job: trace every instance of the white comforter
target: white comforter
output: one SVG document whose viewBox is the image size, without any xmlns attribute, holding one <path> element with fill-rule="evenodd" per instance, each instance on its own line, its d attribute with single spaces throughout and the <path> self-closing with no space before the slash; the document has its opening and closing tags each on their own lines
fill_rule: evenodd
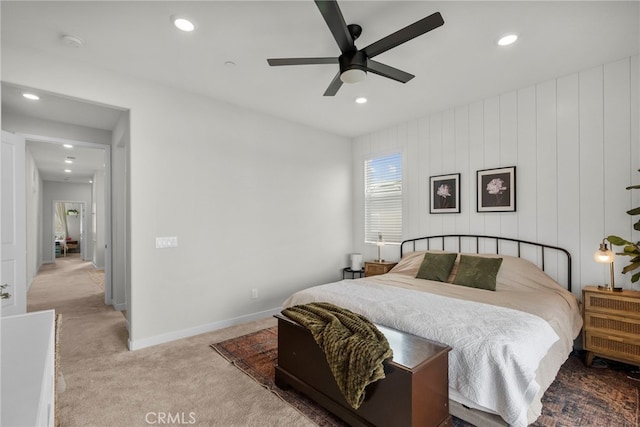
<svg viewBox="0 0 640 427">
<path fill-rule="evenodd" d="M 285 301 L 284 307 L 318 301 L 326 301 L 352 310 L 365 316 L 376 323 L 449 345 L 452 349 L 449 355 L 449 387 L 465 398 L 495 412 L 512 426 L 527 426 L 527 410 L 540 388 L 535 379 L 539 363 L 549 349 L 559 338 L 549 323 L 535 315 L 512 309 L 380 284 L 368 279 L 342 281 L 315 287 L 298 292 Z"/>
</svg>

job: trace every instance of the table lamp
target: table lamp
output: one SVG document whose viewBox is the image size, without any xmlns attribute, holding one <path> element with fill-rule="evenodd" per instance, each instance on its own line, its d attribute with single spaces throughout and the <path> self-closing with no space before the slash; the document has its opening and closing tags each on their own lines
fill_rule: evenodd
<svg viewBox="0 0 640 427">
<path fill-rule="evenodd" d="M 378 263 L 381 263 L 385 261 L 381 258 L 381 247 L 385 245 L 385 244 L 382 236 L 380 232 L 378 235 L 378 241 L 376 242 L 378 254 L 378 258 L 375 260 L 374 261 Z"/>
<path fill-rule="evenodd" d="M 599 284 L 598 288 L 609 291 L 621 291 L 623 288 L 615 288 L 614 277 L 614 262 L 615 254 L 610 250 L 605 242 L 607 238 L 605 238 L 600 245 L 599 250 L 594 253 L 594 260 L 599 263 L 610 264 L 610 285 L 600 286 Z"/>
</svg>

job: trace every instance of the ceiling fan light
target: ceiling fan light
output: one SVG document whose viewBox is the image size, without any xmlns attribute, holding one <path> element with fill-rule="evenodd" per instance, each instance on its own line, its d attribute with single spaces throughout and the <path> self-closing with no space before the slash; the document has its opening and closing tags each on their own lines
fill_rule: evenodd
<svg viewBox="0 0 640 427">
<path fill-rule="evenodd" d="M 345 71 L 341 73 L 340 78 L 343 83 L 349 83 L 347 84 L 357 83 L 365 80 L 366 76 L 366 71 L 356 68 L 345 70 Z"/>
</svg>

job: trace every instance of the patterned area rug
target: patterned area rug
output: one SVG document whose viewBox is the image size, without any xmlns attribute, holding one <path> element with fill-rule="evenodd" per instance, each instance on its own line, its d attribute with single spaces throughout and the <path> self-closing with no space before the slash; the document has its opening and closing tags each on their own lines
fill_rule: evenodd
<svg viewBox="0 0 640 427">
<path fill-rule="evenodd" d="M 274 384 L 275 368 L 277 361 L 277 327 L 272 327 L 239 337 L 213 344 L 210 346 L 233 364 L 263 386 L 277 395 L 302 413 L 319 426 L 325 427 L 340 426 L 348 425 L 304 395 L 292 389 L 282 390 Z"/>
<path fill-rule="evenodd" d="M 640 383 L 629 379 L 625 370 L 587 368 L 579 356 L 572 354 L 561 368 L 557 377 L 544 395 L 542 415 L 532 426 L 539 427 L 572 426 L 603 427 L 607 426 L 628 427 L 638 427 L 639 397 L 638 387 Z M 300 411 L 320 426 L 345 426 L 343 422 L 302 394 L 292 389 L 284 390 L 277 387 L 274 382 L 275 366 L 277 362 L 277 326 L 211 345 L 220 354 L 245 373 Z M 454 417 L 454 427 L 467 427 L 472 425 Z"/>
</svg>

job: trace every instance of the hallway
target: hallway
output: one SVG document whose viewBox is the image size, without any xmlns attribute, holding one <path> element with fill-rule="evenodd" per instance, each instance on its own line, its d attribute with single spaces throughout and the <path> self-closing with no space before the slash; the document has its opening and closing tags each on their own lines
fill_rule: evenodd
<svg viewBox="0 0 640 427">
<path fill-rule="evenodd" d="M 28 293 L 28 311 L 34 311 L 54 308 L 58 311 L 57 304 L 65 305 L 76 297 L 103 294 L 104 280 L 104 271 L 95 269 L 89 261 L 82 261 L 79 253 L 69 253 L 65 256 L 56 258 L 54 263 L 43 264 L 38 272 Z"/>
<path fill-rule="evenodd" d="M 104 304 L 104 272 L 96 270 L 90 262 L 81 260 L 80 254 L 73 253 L 56 259 L 56 263 L 46 264 L 41 267 L 27 295 L 27 312 L 51 309 L 62 315 L 62 324 L 60 342 L 62 368 L 88 357 L 101 355 L 106 351 L 126 350 L 128 335 L 126 328 L 126 320 L 122 313 L 116 311 L 110 306 Z"/>
<path fill-rule="evenodd" d="M 27 294 L 27 312 L 52 309 L 61 316 L 60 348 L 60 371 L 63 375 L 67 386 L 66 391 L 59 396 L 58 407 L 62 425 L 70 425 L 69 420 L 64 414 L 73 411 L 74 407 L 83 402 L 91 392 L 83 387 L 77 388 L 81 384 L 86 384 L 87 371 L 100 366 L 97 362 L 107 354 L 127 351 L 128 333 L 126 329 L 126 320 L 123 314 L 104 304 L 104 272 L 95 270 L 91 262 L 83 261 L 78 253 L 71 253 L 64 257 L 56 258 L 56 263 L 42 265 Z"/>
</svg>

